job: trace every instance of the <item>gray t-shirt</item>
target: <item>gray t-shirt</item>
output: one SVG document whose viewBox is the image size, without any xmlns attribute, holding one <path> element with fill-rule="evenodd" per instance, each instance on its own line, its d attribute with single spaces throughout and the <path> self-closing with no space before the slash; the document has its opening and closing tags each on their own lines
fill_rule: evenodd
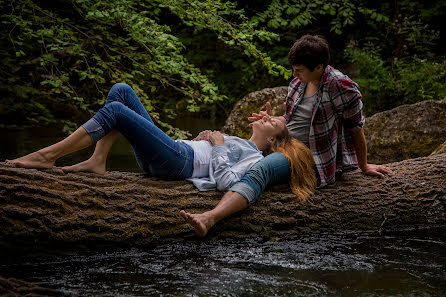
<svg viewBox="0 0 446 297">
<path fill-rule="evenodd" d="M 291 116 L 291 120 L 287 123 L 287 127 L 289 131 L 291 136 L 298 140 L 302 142 L 309 148 L 309 136 L 311 121 L 312 112 L 314 101 L 315 101 L 317 92 L 311 96 L 304 96 L 301 101 L 296 108 L 295 112 Z"/>
</svg>

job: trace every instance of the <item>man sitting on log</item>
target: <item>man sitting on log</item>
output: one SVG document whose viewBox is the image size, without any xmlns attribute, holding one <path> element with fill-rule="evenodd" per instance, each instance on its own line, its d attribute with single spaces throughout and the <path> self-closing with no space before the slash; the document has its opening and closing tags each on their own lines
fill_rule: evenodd
<svg viewBox="0 0 446 297">
<path fill-rule="evenodd" d="M 373 176 L 382 177 L 386 174 L 390 174 L 391 170 L 382 165 L 367 164 L 367 147 L 363 128 L 365 121 L 362 111 L 362 104 L 359 86 L 348 77 L 339 71 L 328 65 L 330 57 L 328 44 L 322 37 L 309 35 L 305 35 L 296 41 L 289 52 L 288 59 L 293 70 L 294 79 L 290 83 L 286 100 L 286 109 L 285 114 L 279 118 L 284 121 L 292 136 L 306 144 L 312 152 L 315 160 L 315 174 L 317 178 L 319 188 L 335 182 L 335 178 L 343 172 L 353 170 L 359 167 L 364 174 Z M 191 214 L 181 209 L 180 215 L 194 228 L 198 236 L 205 236 L 211 227 L 220 220 L 245 208 L 250 204 L 255 202 L 265 188 L 270 185 L 290 182 L 290 169 L 288 160 L 281 153 L 273 153 L 256 163 L 239 182 L 232 186 L 214 209 L 200 214 Z M 271 116 L 271 107 L 268 101 L 266 105 L 266 110 L 252 116 L 248 120 L 253 121 L 261 120 L 265 115 Z"/>
</svg>

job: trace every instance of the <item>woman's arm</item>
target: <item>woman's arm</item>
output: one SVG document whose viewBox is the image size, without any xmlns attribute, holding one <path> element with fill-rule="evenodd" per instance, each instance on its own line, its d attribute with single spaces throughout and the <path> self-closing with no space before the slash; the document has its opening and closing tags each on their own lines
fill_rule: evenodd
<svg viewBox="0 0 446 297">
<path fill-rule="evenodd" d="M 237 163 L 231 165 L 228 155 L 228 151 L 226 147 L 222 145 L 220 145 L 213 148 L 212 155 L 212 164 L 214 172 L 214 177 L 216 184 L 217 189 L 221 191 L 227 190 L 233 185 L 240 180 L 247 171 L 256 163 L 263 158 L 260 152 L 252 151 L 252 153 L 245 157 L 240 159 Z M 246 154 L 246 150 L 244 153 Z"/>
<path fill-rule="evenodd" d="M 248 171 L 250 167 L 263 158 L 260 152 L 251 147 L 242 147 L 238 152 L 239 161 L 234 164 L 234 161 L 229 159 L 228 153 L 230 148 L 226 146 L 223 135 L 219 131 L 214 131 L 209 136 L 209 141 L 213 144 L 211 163 L 212 161 L 213 174 L 217 189 L 223 192 L 240 180 L 244 174 Z"/>
</svg>

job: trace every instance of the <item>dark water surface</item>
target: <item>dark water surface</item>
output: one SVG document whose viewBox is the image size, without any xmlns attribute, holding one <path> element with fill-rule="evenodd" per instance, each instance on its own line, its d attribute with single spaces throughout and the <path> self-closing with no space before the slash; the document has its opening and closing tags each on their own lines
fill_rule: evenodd
<svg viewBox="0 0 446 297">
<path fill-rule="evenodd" d="M 72 294 L 88 296 L 415 296 L 446 296 L 446 237 L 443 229 L 435 233 L 413 236 L 387 236 L 379 237 L 363 234 L 303 236 L 276 242 L 261 242 L 249 240 L 243 242 L 190 240 L 180 243 L 161 244 L 154 248 L 132 249 L 117 252 L 54 256 L 1 257 L 0 274 L 4 277 L 14 277 Z"/>
<path fill-rule="evenodd" d="M 415 296 L 446 296 L 446 229 L 422 234 L 377 237 L 369 234 L 357 234 L 343 235 L 339 234 L 306 236 L 284 239 L 277 242 L 262 242 L 251 240 L 242 242 L 188 240 L 181 243 L 161 244 L 153 248 L 132 249 L 120 251 L 83 254 L 50 256 L 46 255 L 14 255 L 0 251 L 0 276 L 13 277 L 47 287 L 55 288 L 67 293 L 85 296 Z M 31 128 L 23 129 L 0 128 L 0 159 L 14 158 L 31 152 L 62 139 L 63 135 L 52 129 Z M 108 170 L 139 171 L 130 146 L 122 136 L 113 147 L 107 164 Z M 61 166 L 75 163 L 86 159 L 92 154 L 92 148 L 62 158 L 56 165 Z M 205 127 L 214 128 L 201 123 Z"/>
</svg>

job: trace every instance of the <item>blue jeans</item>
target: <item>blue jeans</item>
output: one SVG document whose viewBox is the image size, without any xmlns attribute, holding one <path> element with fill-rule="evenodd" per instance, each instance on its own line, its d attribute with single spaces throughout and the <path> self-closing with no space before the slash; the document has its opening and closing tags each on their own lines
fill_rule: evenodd
<svg viewBox="0 0 446 297">
<path fill-rule="evenodd" d="M 239 182 L 233 185 L 229 190 L 230 191 L 236 192 L 243 196 L 250 204 L 255 202 L 260 195 L 267 186 L 272 185 L 286 183 L 290 183 L 290 168 L 289 163 L 286 157 L 279 153 L 272 153 L 256 163 L 250 169 Z"/>
<path fill-rule="evenodd" d="M 185 179 L 192 176 L 193 170 L 194 150 L 188 145 L 181 142 L 177 142 L 173 140 L 156 126 L 131 87 L 126 84 L 118 83 L 113 86 L 108 94 L 105 106 L 98 111 L 93 117 L 82 126 L 92 138 L 94 144 L 114 129 L 120 132 L 130 143 L 133 149 L 138 165 L 147 173 L 152 176 L 164 179 Z"/>
<path fill-rule="evenodd" d="M 229 190 L 230 191 L 237 192 L 245 198 L 249 204 L 254 203 L 267 186 L 289 183 L 291 178 L 289 161 L 286 157 L 279 153 L 272 153 L 256 163 L 250 169 L 239 182 L 233 185 Z M 315 167 L 314 169 L 318 186 L 320 183 L 320 179 Z"/>
</svg>

